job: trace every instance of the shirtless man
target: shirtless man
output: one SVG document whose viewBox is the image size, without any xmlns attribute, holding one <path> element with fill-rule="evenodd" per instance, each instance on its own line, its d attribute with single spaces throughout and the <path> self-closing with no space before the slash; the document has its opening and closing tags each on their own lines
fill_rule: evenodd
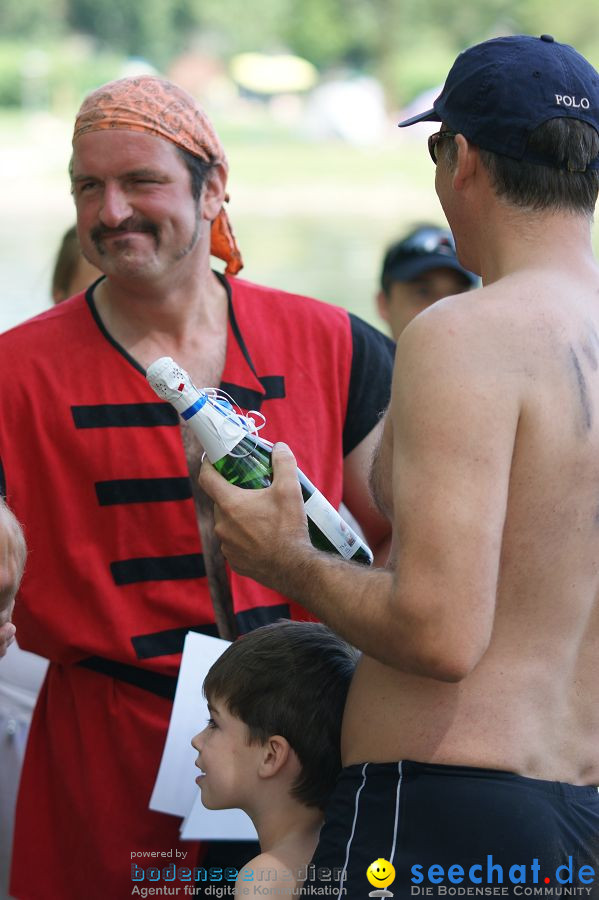
<svg viewBox="0 0 599 900">
<path fill-rule="evenodd" d="M 217 532 L 232 567 L 292 595 L 364 652 L 346 706 L 341 746 L 345 769 L 328 812 L 314 862 L 319 867 L 345 866 L 349 897 L 367 897 L 366 867 L 380 856 L 393 864 L 397 876 L 390 890 L 403 900 L 417 889 L 436 896 L 440 887 L 503 886 L 504 895 L 517 897 L 522 885 L 571 885 L 586 893 L 599 890 L 599 579 L 599 270 L 591 252 L 590 228 L 599 177 L 599 75 L 576 51 L 546 36 L 500 38 L 474 47 L 459 56 L 433 109 L 417 118 L 443 123 L 428 145 L 436 167 L 436 189 L 465 267 L 482 275 L 483 288 L 439 301 L 413 321 L 399 339 L 391 403 L 372 479 L 379 503 L 390 513 L 394 529 L 393 569 L 366 571 L 315 552 L 309 545 L 290 451 L 278 444 L 273 487 L 250 495 L 227 484 L 205 463 L 200 481 L 217 503 Z"/>
</svg>

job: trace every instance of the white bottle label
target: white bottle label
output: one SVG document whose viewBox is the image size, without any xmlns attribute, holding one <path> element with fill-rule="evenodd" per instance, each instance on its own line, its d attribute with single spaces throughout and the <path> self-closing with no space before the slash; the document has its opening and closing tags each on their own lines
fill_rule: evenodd
<svg viewBox="0 0 599 900">
<path fill-rule="evenodd" d="M 351 559 L 360 547 L 360 540 L 353 530 L 346 523 L 332 505 L 319 490 L 315 490 L 313 494 L 305 501 L 304 505 L 307 516 L 318 526 L 323 533 L 345 559 Z"/>
</svg>

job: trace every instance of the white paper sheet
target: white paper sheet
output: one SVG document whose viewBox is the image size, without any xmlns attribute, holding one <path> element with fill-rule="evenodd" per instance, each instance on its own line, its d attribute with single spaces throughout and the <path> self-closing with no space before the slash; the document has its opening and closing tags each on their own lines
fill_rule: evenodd
<svg viewBox="0 0 599 900">
<path fill-rule="evenodd" d="M 197 754 L 190 744 L 192 737 L 204 728 L 209 715 L 207 705 L 202 693 L 202 685 L 209 668 L 227 647 L 230 642 L 189 631 L 186 636 L 177 686 L 169 727 L 159 771 L 149 805 L 150 809 L 184 817 L 180 832 L 183 839 L 256 840 L 256 833 L 249 817 L 240 810 L 208 810 L 201 805 L 200 793 L 195 781 L 198 771 L 194 764 Z"/>
<path fill-rule="evenodd" d="M 186 817 L 190 811 L 199 789 L 194 781 L 199 771 L 193 766 L 198 753 L 189 744 L 194 735 L 204 728 L 209 715 L 205 699 L 202 694 L 202 684 L 209 668 L 227 647 L 229 642 L 189 631 L 186 637 L 177 687 L 167 736 L 158 775 L 150 802 L 150 809 Z"/>
</svg>

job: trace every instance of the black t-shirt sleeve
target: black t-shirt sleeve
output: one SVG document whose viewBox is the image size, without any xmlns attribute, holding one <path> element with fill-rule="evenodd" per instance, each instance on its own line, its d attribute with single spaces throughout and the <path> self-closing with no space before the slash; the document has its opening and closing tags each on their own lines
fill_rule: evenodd
<svg viewBox="0 0 599 900">
<path fill-rule="evenodd" d="M 395 343 L 379 331 L 354 315 L 349 314 L 353 347 L 348 402 L 343 434 L 343 448 L 344 456 L 348 455 L 370 432 L 375 426 L 388 405 L 390 397 L 392 372 L 395 349 Z"/>
</svg>

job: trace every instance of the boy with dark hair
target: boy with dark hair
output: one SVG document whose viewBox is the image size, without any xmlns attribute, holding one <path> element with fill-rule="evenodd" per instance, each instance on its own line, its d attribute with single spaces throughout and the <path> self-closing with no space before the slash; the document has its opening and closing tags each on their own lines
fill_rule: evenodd
<svg viewBox="0 0 599 900">
<path fill-rule="evenodd" d="M 309 862 L 317 843 L 325 806 L 341 768 L 340 745 L 341 722 L 349 686 L 359 653 L 321 623 L 285 621 L 259 628 L 232 644 L 210 669 L 203 685 L 210 713 L 207 727 L 191 741 L 198 754 L 196 764 L 203 772 L 197 779 L 206 808 L 241 808 L 250 816 L 257 830 L 262 853 L 249 862 L 238 878 L 236 892 L 246 895 L 256 886 L 263 892 L 260 872 L 268 870 L 274 893 L 291 893 L 302 881 L 300 869 Z M 253 880 L 245 880 L 251 871 Z"/>
</svg>

